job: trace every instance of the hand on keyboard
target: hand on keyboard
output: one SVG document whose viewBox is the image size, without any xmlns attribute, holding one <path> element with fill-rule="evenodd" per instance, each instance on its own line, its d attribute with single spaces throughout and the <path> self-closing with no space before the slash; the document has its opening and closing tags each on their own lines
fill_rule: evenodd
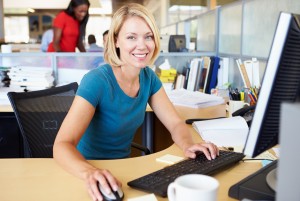
<svg viewBox="0 0 300 201">
<path fill-rule="evenodd" d="M 187 159 L 159 170 L 140 177 L 127 183 L 131 187 L 135 188 L 149 192 L 154 193 L 163 197 L 167 197 L 167 191 L 168 185 L 172 182 L 178 177 L 182 175 L 189 174 L 203 174 L 210 175 L 219 171 L 223 171 L 227 167 L 232 165 L 243 159 L 244 155 L 241 153 L 225 151 L 219 151 L 219 156 L 214 159 L 216 160 L 209 160 L 202 154 L 198 154 L 195 159 Z"/>
<path fill-rule="evenodd" d="M 208 142 L 204 143 L 200 143 L 194 144 L 189 147 L 186 149 L 185 149 L 184 153 L 186 157 L 194 159 L 195 157 L 196 159 L 197 154 L 200 152 L 204 154 L 208 160 L 216 159 L 215 158 L 219 155 L 219 151 L 218 147 L 215 144 Z"/>
</svg>

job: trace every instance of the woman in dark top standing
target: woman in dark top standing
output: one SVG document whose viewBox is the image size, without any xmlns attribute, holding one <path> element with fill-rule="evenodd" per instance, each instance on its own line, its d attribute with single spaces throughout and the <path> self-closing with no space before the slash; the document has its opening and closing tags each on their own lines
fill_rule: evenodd
<svg viewBox="0 0 300 201">
<path fill-rule="evenodd" d="M 80 52 L 86 52 L 83 42 L 85 35 L 86 25 L 89 18 L 89 14 L 88 10 L 90 6 L 90 2 L 87 0 L 71 0 L 66 10 L 62 11 L 58 14 L 54 20 L 53 24 L 53 28 L 54 32 L 53 42 L 49 44 L 47 52 L 75 52 L 77 46 Z"/>
</svg>

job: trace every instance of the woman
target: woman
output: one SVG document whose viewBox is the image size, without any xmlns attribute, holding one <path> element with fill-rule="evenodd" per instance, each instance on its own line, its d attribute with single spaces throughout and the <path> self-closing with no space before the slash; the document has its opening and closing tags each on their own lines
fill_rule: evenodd
<svg viewBox="0 0 300 201">
<path fill-rule="evenodd" d="M 88 11 L 90 4 L 88 0 L 71 0 L 67 9 L 59 13 L 54 20 L 53 25 L 53 29 L 54 33 L 53 42 L 49 44 L 47 52 L 75 52 L 76 46 L 80 52 L 86 52 L 83 41 L 85 34 L 86 25 L 88 21 L 89 15 Z"/>
<path fill-rule="evenodd" d="M 141 5 L 132 3 L 120 8 L 113 17 L 104 53 L 106 64 L 89 72 L 82 80 L 73 103 L 58 133 L 54 146 L 54 158 L 65 169 L 86 182 L 88 191 L 93 200 L 102 200 L 97 185 L 97 181 L 110 193 L 109 182 L 115 192 L 122 185 L 108 170 L 95 168 L 85 159 L 108 159 L 129 157 L 130 151 L 130 145 L 137 128 L 143 123 L 147 102 L 151 106 L 156 115 L 171 133 L 174 141 L 183 151 L 186 157 L 195 158 L 198 151 L 202 151 L 210 161 L 218 155 L 218 148 L 212 143 L 196 144 L 194 143 L 186 125 L 176 112 L 172 104 L 169 100 L 156 74 L 147 66 L 155 61 L 160 51 L 160 42 L 159 33 L 152 14 Z"/>
</svg>

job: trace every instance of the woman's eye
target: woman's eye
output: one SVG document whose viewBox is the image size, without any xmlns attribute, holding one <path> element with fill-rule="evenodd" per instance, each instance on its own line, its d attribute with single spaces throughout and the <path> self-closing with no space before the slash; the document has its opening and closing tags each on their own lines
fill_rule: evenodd
<svg viewBox="0 0 300 201">
<path fill-rule="evenodd" d="M 130 36 L 127 38 L 132 40 L 136 38 L 133 36 Z"/>
<path fill-rule="evenodd" d="M 149 40 L 153 40 L 153 36 L 146 36 L 146 39 Z"/>
</svg>

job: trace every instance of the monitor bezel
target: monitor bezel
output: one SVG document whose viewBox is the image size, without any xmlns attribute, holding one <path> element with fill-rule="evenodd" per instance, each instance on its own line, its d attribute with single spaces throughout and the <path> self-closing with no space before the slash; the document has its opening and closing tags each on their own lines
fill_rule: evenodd
<svg viewBox="0 0 300 201">
<path fill-rule="evenodd" d="M 244 154 L 251 157 L 254 157 L 258 155 L 257 150 L 257 146 L 261 134 L 261 130 L 263 125 L 265 116 L 267 111 L 271 96 L 275 83 L 276 78 L 280 67 L 281 58 L 282 56 L 289 31 L 292 18 L 292 14 L 288 13 L 283 13 L 283 11 L 280 15 L 278 22 L 271 49 L 265 73 L 264 74 L 262 85 L 259 94 L 259 98 L 257 102 L 255 112 L 252 121 L 244 148 Z"/>
</svg>

